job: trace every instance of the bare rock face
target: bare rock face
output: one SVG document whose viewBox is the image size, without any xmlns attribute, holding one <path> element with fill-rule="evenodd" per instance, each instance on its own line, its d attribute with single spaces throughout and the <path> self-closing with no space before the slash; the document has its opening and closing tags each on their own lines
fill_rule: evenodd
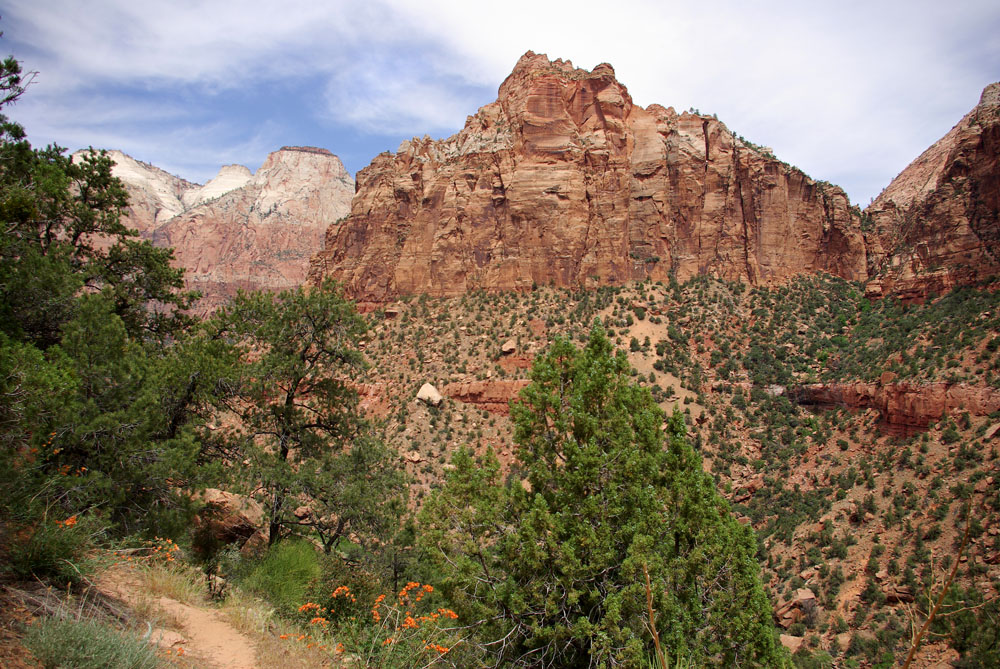
<svg viewBox="0 0 1000 669">
<path fill-rule="evenodd" d="M 867 290 L 872 295 L 895 294 L 905 299 L 922 299 L 932 292 L 940 292 L 1000 273 L 1000 82 L 986 87 L 977 106 L 943 137 L 923 153 L 894 180 L 865 211 L 873 229 L 869 232 L 871 281 Z"/>
<path fill-rule="evenodd" d="M 221 196 L 230 191 L 241 188 L 249 183 L 253 176 L 249 169 L 242 165 L 226 165 L 221 168 L 217 176 L 199 188 L 194 188 L 184 193 L 180 199 L 186 209 Z"/>
<path fill-rule="evenodd" d="M 592 286 L 636 279 L 682 279 L 704 273 L 756 283 L 778 282 L 798 273 L 823 271 L 854 280 L 867 280 L 866 252 L 858 215 L 840 188 L 814 180 L 733 134 L 716 118 L 653 105 L 646 109 L 636 106 L 610 66 L 603 63 L 590 72 L 528 51 L 500 87 L 498 100 L 469 117 L 463 130 L 446 140 L 414 139 L 403 143 L 395 154 L 383 153 L 357 175 L 358 190 L 346 223 L 328 230 L 324 251 L 312 260 L 311 281 L 330 275 L 343 281 L 351 295 L 363 302 L 381 303 L 404 294 L 456 295 L 472 289 L 517 290 L 548 283 L 563 286 Z"/>
<path fill-rule="evenodd" d="M 322 248 L 326 228 L 348 213 L 355 184 L 337 156 L 325 150 L 308 147 L 285 147 L 271 154 L 254 175 L 244 166 L 224 166 L 217 177 L 201 187 L 113 151 L 114 173 L 125 182 L 131 196 L 131 209 L 125 222 L 158 245 L 174 247 L 176 263 L 185 269 L 188 288 L 200 290 L 204 296 L 195 309 L 202 314 L 216 310 L 240 289 L 279 290 L 305 284 L 310 258 Z"/>
<path fill-rule="evenodd" d="M 124 219 L 125 224 L 138 231 L 141 237 L 149 239 L 157 226 L 184 211 L 186 207 L 182 201 L 187 193 L 198 190 L 200 186 L 178 177 L 150 164 L 137 160 L 118 150 L 110 150 L 107 155 L 115 162 L 111 172 L 123 182 L 129 195 L 130 207 Z M 88 151 L 78 151 L 72 156 L 75 161 Z"/>
<path fill-rule="evenodd" d="M 788 393 L 799 403 L 824 406 L 839 406 L 862 409 L 873 408 L 878 410 L 890 427 L 925 428 L 945 416 L 967 411 L 974 416 L 984 416 L 1000 409 L 1000 391 L 988 387 L 940 382 L 923 384 L 907 382 L 873 383 L 855 382 L 832 384 L 812 384 L 790 388 Z"/>
<path fill-rule="evenodd" d="M 446 396 L 461 402 L 475 405 L 492 413 L 508 415 L 510 401 L 516 398 L 521 390 L 529 384 L 529 380 L 514 380 L 477 381 L 453 383 L 443 386 L 442 393 Z"/>
</svg>

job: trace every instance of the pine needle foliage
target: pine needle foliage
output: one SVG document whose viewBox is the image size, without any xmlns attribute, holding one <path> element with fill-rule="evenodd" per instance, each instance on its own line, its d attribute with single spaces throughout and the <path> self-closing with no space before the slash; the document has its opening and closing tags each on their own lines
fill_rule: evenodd
<svg viewBox="0 0 1000 669">
<path fill-rule="evenodd" d="M 561 338 L 533 365 L 530 384 L 511 409 L 523 478 L 502 486 L 497 460 L 491 451 L 477 461 L 467 450 L 456 454 L 447 484 L 427 503 L 422 519 L 424 548 L 447 576 L 444 585 L 452 602 L 478 627 L 484 645 L 504 666 L 643 666 L 654 651 L 643 567 L 648 569 L 659 639 L 670 656 L 687 658 L 696 666 L 779 666 L 786 658 L 776 639 L 769 604 L 760 581 L 752 531 L 736 522 L 687 439 L 683 417 L 677 410 L 668 420 L 647 391 L 631 382 L 625 353 L 615 352 L 602 327 L 596 322 L 582 351 Z"/>
</svg>

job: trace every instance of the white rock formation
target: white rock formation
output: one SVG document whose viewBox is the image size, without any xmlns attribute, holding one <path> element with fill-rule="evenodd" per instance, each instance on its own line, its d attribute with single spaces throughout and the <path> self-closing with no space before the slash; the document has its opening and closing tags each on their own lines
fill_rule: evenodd
<svg viewBox="0 0 1000 669">
<path fill-rule="evenodd" d="M 424 383 L 419 390 L 417 394 L 417 399 L 435 407 L 441 404 L 443 397 L 439 391 L 431 383 Z"/>
<path fill-rule="evenodd" d="M 216 177 L 211 180 L 202 187 L 190 190 L 184 193 L 181 200 L 186 210 L 202 203 L 220 197 L 226 193 L 243 187 L 252 179 L 253 173 L 245 166 L 236 164 L 223 166 Z"/>
<path fill-rule="evenodd" d="M 322 248 L 325 234 L 330 225 L 349 214 L 355 183 L 337 156 L 323 149 L 308 147 L 285 147 L 270 154 L 254 175 L 242 165 L 223 166 L 216 177 L 201 187 L 118 151 L 107 152 L 115 163 L 112 173 L 123 181 L 130 195 L 130 208 L 123 222 L 155 245 L 174 247 L 176 263 L 185 269 L 188 288 L 200 290 L 204 296 L 196 311 L 207 313 L 222 305 L 239 289 L 279 290 L 305 284 L 310 258 Z M 83 151 L 73 155 L 78 161 Z"/>
</svg>

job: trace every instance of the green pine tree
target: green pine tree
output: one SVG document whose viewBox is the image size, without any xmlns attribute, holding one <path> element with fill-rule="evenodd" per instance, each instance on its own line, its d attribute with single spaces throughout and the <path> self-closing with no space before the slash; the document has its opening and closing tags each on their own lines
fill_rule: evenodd
<svg viewBox="0 0 1000 669">
<path fill-rule="evenodd" d="M 396 530 L 403 505 L 404 477 L 391 450 L 376 435 L 373 426 L 359 415 L 357 393 L 351 384 L 351 377 L 366 366 L 358 347 L 367 325 L 332 281 L 311 289 L 300 288 L 275 294 L 263 292 L 241 293 L 219 314 L 213 326 L 237 351 L 230 408 L 237 422 L 229 443 L 235 472 L 250 490 L 256 489 L 264 499 L 269 521 L 269 540 L 272 544 L 292 530 L 314 534 L 328 552 L 351 532 L 360 540 L 387 539 Z M 310 515 L 297 517 L 294 510 L 308 502 Z"/>
<path fill-rule="evenodd" d="M 560 338 L 535 362 L 530 383 L 512 409 L 518 454 L 525 480 L 502 487 L 497 462 L 490 452 L 478 462 L 466 451 L 457 453 L 447 484 L 427 503 L 422 516 L 422 546 L 445 576 L 444 586 L 453 602 L 480 630 L 484 644 L 502 664 L 530 666 L 643 666 L 653 654 L 643 570 L 648 569 L 660 639 L 671 656 L 687 660 L 694 666 L 776 666 L 785 661 L 771 621 L 771 609 L 760 582 L 752 531 L 736 522 L 686 438 L 683 417 L 676 410 L 663 431 L 664 415 L 647 391 L 632 383 L 625 353 L 615 351 L 598 322 L 583 350 Z"/>
</svg>

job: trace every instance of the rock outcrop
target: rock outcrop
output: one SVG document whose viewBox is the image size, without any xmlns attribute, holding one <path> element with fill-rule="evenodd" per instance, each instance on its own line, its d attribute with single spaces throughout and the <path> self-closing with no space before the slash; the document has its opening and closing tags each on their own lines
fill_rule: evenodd
<svg viewBox="0 0 1000 669">
<path fill-rule="evenodd" d="M 887 383 L 854 382 L 833 384 L 811 384 L 788 388 L 786 393 L 795 401 L 802 404 L 822 406 L 838 406 L 861 409 L 877 409 L 888 426 L 908 428 L 924 428 L 947 415 L 954 415 L 966 411 L 975 416 L 984 416 L 1000 409 L 1000 391 L 989 387 L 941 382 L 920 384 L 907 382 Z"/>
<path fill-rule="evenodd" d="M 774 616 L 777 623 L 782 627 L 786 629 L 803 618 L 812 615 L 818 605 L 816 597 L 812 590 L 807 588 L 799 588 L 791 599 L 775 609 Z"/>
<path fill-rule="evenodd" d="M 143 238 L 150 239 L 155 228 L 167 220 L 183 212 L 186 208 L 182 200 L 188 192 L 198 192 L 202 187 L 167 172 L 153 165 L 137 160 L 119 150 L 111 150 L 106 153 L 115 162 L 111 172 L 123 182 L 128 193 L 130 205 L 123 222 L 131 228 L 136 229 Z M 74 161 L 80 160 L 88 151 L 77 151 L 73 156 Z"/>
<path fill-rule="evenodd" d="M 527 379 L 513 380 L 477 381 L 453 383 L 443 386 L 442 393 L 448 397 L 464 403 L 475 405 L 492 413 L 504 415 L 509 415 L 509 403 L 518 396 L 519 392 L 530 383 Z"/>
<path fill-rule="evenodd" d="M 208 548 L 213 544 L 222 544 L 237 543 L 241 546 L 257 533 L 264 525 L 264 514 L 261 505 L 251 498 L 217 489 L 210 488 L 196 496 L 196 500 L 205 504 L 194 519 L 194 527 L 202 544 L 210 544 L 202 547 Z"/>
<path fill-rule="evenodd" d="M 246 167 L 242 165 L 226 165 L 221 168 L 217 176 L 203 186 L 186 191 L 181 197 L 181 201 L 186 210 L 247 185 L 253 177 L 253 173 Z"/>
<path fill-rule="evenodd" d="M 528 51 L 500 87 L 498 101 L 481 108 L 457 135 L 436 142 L 426 137 L 404 142 L 395 154 L 383 153 L 357 175 L 358 189 L 347 221 L 328 230 L 325 248 L 312 262 L 311 281 L 332 276 L 344 282 L 350 295 L 364 302 L 381 303 L 406 294 L 456 295 L 472 289 L 521 290 L 536 284 L 591 286 L 637 279 L 682 279 L 705 273 L 757 283 L 780 281 L 801 272 L 826 272 L 854 280 L 867 280 L 867 258 L 859 217 L 840 188 L 813 179 L 732 133 L 714 117 L 653 105 L 644 109 L 634 103 L 607 63 L 588 71 Z"/>
<path fill-rule="evenodd" d="M 326 150 L 308 147 L 285 147 L 271 154 L 254 175 L 243 165 L 223 166 L 217 177 L 200 187 L 114 150 L 109 153 L 116 164 L 112 172 L 126 184 L 131 204 L 124 222 L 156 245 L 174 247 L 177 264 L 185 269 L 188 288 L 200 290 L 204 296 L 195 310 L 203 314 L 216 310 L 241 288 L 277 290 L 305 284 L 310 258 L 321 249 L 327 228 L 348 213 L 355 184 L 337 156 Z"/>
<path fill-rule="evenodd" d="M 943 137 L 923 153 L 892 182 L 864 212 L 872 229 L 868 233 L 871 281 L 867 287 L 871 295 L 895 294 L 905 299 L 922 299 L 932 292 L 938 292 L 1000 274 L 1000 83 L 992 83 L 983 91 L 979 104 Z"/>
</svg>

